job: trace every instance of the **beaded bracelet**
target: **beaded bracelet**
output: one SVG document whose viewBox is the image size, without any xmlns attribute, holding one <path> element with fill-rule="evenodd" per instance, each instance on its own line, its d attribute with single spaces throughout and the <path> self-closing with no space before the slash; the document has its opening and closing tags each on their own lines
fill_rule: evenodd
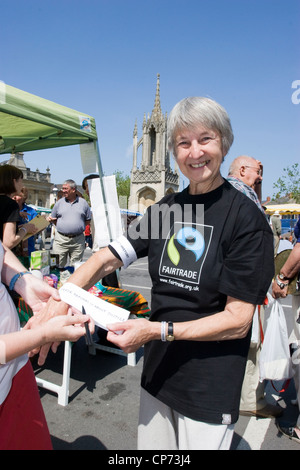
<svg viewBox="0 0 300 470">
<path fill-rule="evenodd" d="M 14 290 L 14 287 L 18 279 L 22 277 L 23 275 L 27 274 L 31 274 L 31 272 L 27 271 L 23 271 L 25 272 L 20 272 L 14 275 L 11 280 L 9 286 L 9 290 Z"/>
</svg>

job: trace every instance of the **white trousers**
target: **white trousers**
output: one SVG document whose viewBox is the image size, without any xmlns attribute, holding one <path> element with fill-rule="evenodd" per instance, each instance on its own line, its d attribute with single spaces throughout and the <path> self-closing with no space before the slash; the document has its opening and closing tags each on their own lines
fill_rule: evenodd
<svg viewBox="0 0 300 470">
<path fill-rule="evenodd" d="M 140 408 L 140 412 L 138 430 L 138 450 L 229 450 L 234 432 L 234 425 L 215 425 L 193 420 L 186 417 L 165 405 L 143 389 L 141 389 Z"/>
</svg>

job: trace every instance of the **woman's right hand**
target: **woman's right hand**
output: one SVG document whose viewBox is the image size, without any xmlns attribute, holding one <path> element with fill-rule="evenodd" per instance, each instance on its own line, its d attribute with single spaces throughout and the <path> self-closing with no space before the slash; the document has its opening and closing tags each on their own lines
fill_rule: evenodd
<svg viewBox="0 0 300 470">
<path fill-rule="evenodd" d="M 45 344 L 55 342 L 65 341 L 68 340 L 73 342 L 78 340 L 82 336 L 86 334 L 84 324 L 86 321 L 92 334 L 94 331 L 94 324 L 88 316 L 80 313 L 72 314 L 71 310 L 67 315 L 59 315 L 52 318 L 42 325 L 45 341 L 44 339 Z"/>
<path fill-rule="evenodd" d="M 21 227 L 25 228 L 27 233 L 30 234 L 35 234 L 38 230 L 35 226 L 34 224 L 28 223 L 26 224 L 25 224 Z"/>
</svg>

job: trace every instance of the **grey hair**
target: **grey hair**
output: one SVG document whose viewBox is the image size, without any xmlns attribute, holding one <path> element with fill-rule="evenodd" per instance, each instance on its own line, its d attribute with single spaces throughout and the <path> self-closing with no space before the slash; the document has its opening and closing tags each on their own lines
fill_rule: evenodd
<svg viewBox="0 0 300 470">
<path fill-rule="evenodd" d="M 170 114 L 168 120 L 168 146 L 176 158 L 175 139 L 179 130 L 189 128 L 193 129 L 199 125 L 202 125 L 208 129 L 212 129 L 216 131 L 220 134 L 222 141 L 222 149 L 225 155 L 227 154 L 233 142 L 234 138 L 229 117 L 225 109 L 215 101 L 211 99 L 203 97 L 189 97 L 182 100 L 175 105 Z"/>
<path fill-rule="evenodd" d="M 77 189 L 77 186 L 74 180 L 70 179 L 68 179 L 64 181 L 64 184 L 68 184 L 69 185 L 71 189 Z"/>
</svg>

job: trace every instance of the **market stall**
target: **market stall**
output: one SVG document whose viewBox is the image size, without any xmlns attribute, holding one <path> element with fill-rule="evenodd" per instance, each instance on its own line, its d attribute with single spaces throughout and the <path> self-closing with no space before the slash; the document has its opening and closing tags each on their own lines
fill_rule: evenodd
<svg viewBox="0 0 300 470">
<path fill-rule="evenodd" d="M 276 213 L 279 213 L 281 220 L 281 227 L 282 231 L 281 234 L 284 235 L 288 234 L 291 236 L 293 232 L 299 216 L 300 212 L 300 204 L 292 203 L 287 204 L 269 205 L 264 206 L 266 207 L 265 213 L 271 217 Z"/>
<path fill-rule="evenodd" d="M 280 204 L 278 205 L 266 205 L 266 211 L 265 211 L 268 215 L 272 215 L 277 211 L 282 215 L 291 214 L 289 215 L 296 214 L 300 214 L 300 204 Z"/>
</svg>

